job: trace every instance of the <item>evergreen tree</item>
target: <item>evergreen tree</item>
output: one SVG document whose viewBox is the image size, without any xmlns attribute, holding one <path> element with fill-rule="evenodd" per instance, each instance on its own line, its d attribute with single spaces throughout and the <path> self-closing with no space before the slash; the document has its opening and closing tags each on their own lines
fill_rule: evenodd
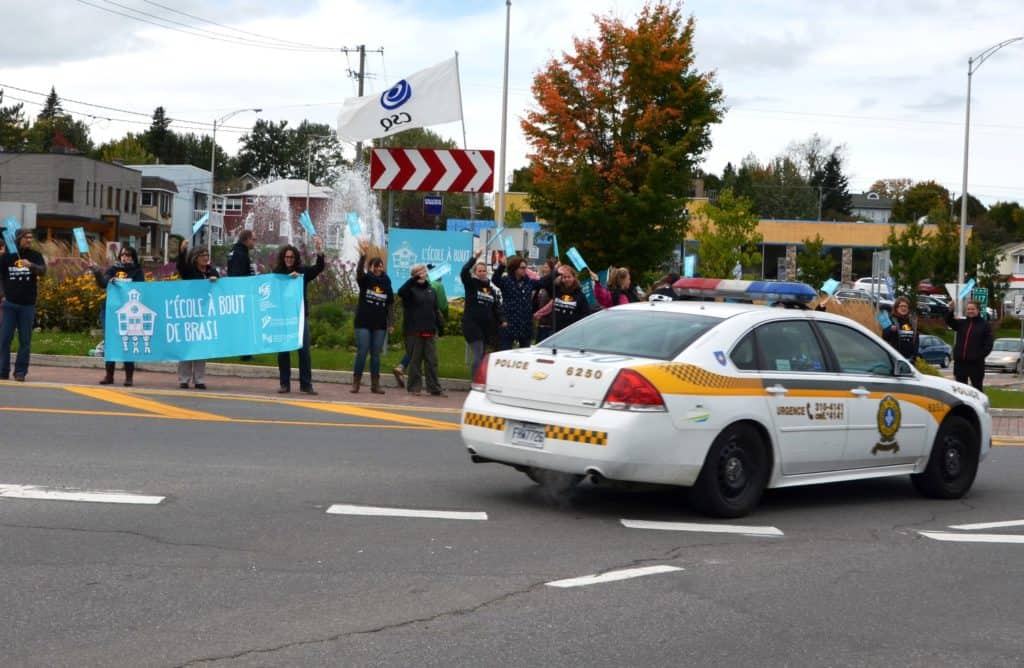
<svg viewBox="0 0 1024 668">
<path fill-rule="evenodd" d="M 60 99 L 55 90 L 55 87 L 51 86 L 51 90 L 44 104 L 37 117 L 37 121 L 54 121 L 58 118 L 64 116 L 64 111 L 61 104 Z"/>
<path fill-rule="evenodd" d="M 735 197 L 731 190 L 727 189 L 719 193 L 717 201 L 709 204 L 704 210 L 709 222 L 701 223 L 693 235 L 699 243 L 698 257 L 701 275 L 710 278 L 731 278 L 733 270 L 737 263 L 743 266 L 761 265 L 761 254 L 758 247 L 762 240 L 761 234 L 757 231 L 758 217 L 752 210 L 752 202 L 747 198 Z"/>
<path fill-rule="evenodd" d="M 803 247 L 797 251 L 797 272 L 800 280 L 818 289 L 827 279 L 832 278 L 835 271 L 836 263 L 835 258 L 824 250 L 824 241 L 819 234 L 813 239 L 806 239 L 802 241 Z"/>
<path fill-rule="evenodd" d="M 164 106 L 158 106 L 154 111 L 151 125 L 141 137 L 145 149 L 162 163 L 171 164 L 173 145 L 176 138 L 174 132 L 170 130 L 171 120 L 167 118 Z"/>
<path fill-rule="evenodd" d="M 24 115 L 22 102 L 6 107 L 0 105 L 0 151 L 16 152 L 23 150 L 28 126 Z M 0 90 L 0 102 L 2 102 L 2 90 Z"/>
<path fill-rule="evenodd" d="M 820 182 L 822 219 L 827 220 L 844 220 L 849 219 L 852 203 L 847 176 L 842 173 L 842 161 L 835 150 L 826 161 L 822 169 Z"/>
</svg>

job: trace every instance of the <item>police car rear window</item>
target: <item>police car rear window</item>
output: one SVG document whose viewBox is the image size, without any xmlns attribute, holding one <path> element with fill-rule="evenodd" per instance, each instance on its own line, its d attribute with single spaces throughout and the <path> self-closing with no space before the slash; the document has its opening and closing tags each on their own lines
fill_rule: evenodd
<svg viewBox="0 0 1024 668">
<path fill-rule="evenodd" d="M 694 341 L 720 322 L 721 318 L 692 314 L 611 309 L 593 314 L 570 327 L 550 337 L 537 345 L 558 350 L 581 350 L 666 360 L 672 359 Z"/>
</svg>

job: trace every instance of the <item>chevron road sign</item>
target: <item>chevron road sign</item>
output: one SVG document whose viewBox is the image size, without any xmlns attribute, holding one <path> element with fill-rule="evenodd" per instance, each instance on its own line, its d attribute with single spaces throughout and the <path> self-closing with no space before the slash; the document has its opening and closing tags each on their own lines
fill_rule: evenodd
<svg viewBox="0 0 1024 668">
<path fill-rule="evenodd" d="M 387 190 L 451 192 L 489 192 L 493 191 L 494 171 L 494 151 L 478 150 L 396 148 L 392 149 L 379 148 L 372 151 L 370 171 L 370 185 L 373 190 Z"/>
</svg>

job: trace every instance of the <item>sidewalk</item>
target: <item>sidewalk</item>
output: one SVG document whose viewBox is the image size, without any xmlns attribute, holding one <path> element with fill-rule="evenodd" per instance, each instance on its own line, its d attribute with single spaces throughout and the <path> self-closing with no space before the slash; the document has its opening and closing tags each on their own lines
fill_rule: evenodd
<svg viewBox="0 0 1024 668">
<path fill-rule="evenodd" d="M 340 402 L 453 409 L 461 409 L 470 385 L 469 380 L 453 379 L 440 379 L 447 397 L 435 397 L 425 393 L 414 395 L 399 387 L 389 369 L 380 377 L 386 393 L 382 395 L 370 393 L 368 373 L 363 376 L 364 384 L 358 394 L 351 393 L 351 371 L 313 370 L 314 387 L 319 394 L 315 397 L 298 392 L 297 368 L 293 368 L 292 392 L 286 396 L 292 399 L 311 399 Z M 207 364 L 207 392 L 276 397 L 279 386 L 277 367 L 211 362 Z M 95 385 L 103 376 L 103 359 L 94 357 L 33 354 L 26 383 L 38 382 Z M 186 391 L 178 389 L 175 363 L 148 363 L 137 365 L 134 382 L 135 388 Z M 113 387 L 123 387 L 124 376 L 122 365 L 118 364 Z M 202 395 L 203 390 L 190 389 L 186 392 Z"/>
<path fill-rule="evenodd" d="M 320 395 L 313 397 L 299 393 L 297 379 L 292 382 L 292 393 L 288 397 L 341 402 L 460 410 L 471 385 L 467 379 L 441 379 L 447 397 L 434 397 L 424 393 L 414 395 L 399 387 L 389 369 L 381 378 L 386 394 L 378 395 L 370 393 L 368 373 L 363 376 L 365 384 L 357 394 L 350 393 L 352 372 L 313 369 L 314 386 Z M 207 392 L 262 396 L 278 396 L 277 367 L 210 362 L 207 366 Z M 27 381 L 89 385 L 96 384 L 103 375 L 103 359 L 94 357 L 33 354 Z M 145 389 L 178 390 L 175 363 L 149 363 L 137 365 L 134 387 Z M 1024 438 L 1024 409 L 992 409 L 993 434 L 998 436 Z M 985 380 L 990 385 L 1009 389 L 1020 383 L 1020 379 L 1010 374 L 1001 374 Z M 113 387 L 121 387 L 125 376 L 119 363 Z M 204 391 L 189 389 L 190 393 L 200 394 Z M 293 369 L 293 376 L 297 378 L 297 369 Z"/>
</svg>

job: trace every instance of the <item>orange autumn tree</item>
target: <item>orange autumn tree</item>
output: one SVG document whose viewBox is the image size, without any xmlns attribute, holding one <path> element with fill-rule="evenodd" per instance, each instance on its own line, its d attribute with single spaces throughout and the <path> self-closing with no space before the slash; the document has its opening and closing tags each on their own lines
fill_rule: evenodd
<svg viewBox="0 0 1024 668">
<path fill-rule="evenodd" d="M 564 249 L 574 244 L 593 268 L 626 263 L 637 269 L 654 268 L 663 262 L 683 238 L 685 229 L 684 209 L 694 168 L 710 145 L 710 126 L 722 119 L 722 90 L 715 85 L 713 74 L 695 71 L 693 50 L 694 18 L 683 19 L 681 2 L 660 2 L 644 5 L 634 25 L 627 25 L 619 18 L 594 16 L 599 32 L 595 39 L 574 39 L 574 52 L 552 60 L 535 77 L 532 89 L 538 108 L 528 111 L 521 125 L 531 147 L 531 202 L 538 215 L 553 222 Z"/>
</svg>

